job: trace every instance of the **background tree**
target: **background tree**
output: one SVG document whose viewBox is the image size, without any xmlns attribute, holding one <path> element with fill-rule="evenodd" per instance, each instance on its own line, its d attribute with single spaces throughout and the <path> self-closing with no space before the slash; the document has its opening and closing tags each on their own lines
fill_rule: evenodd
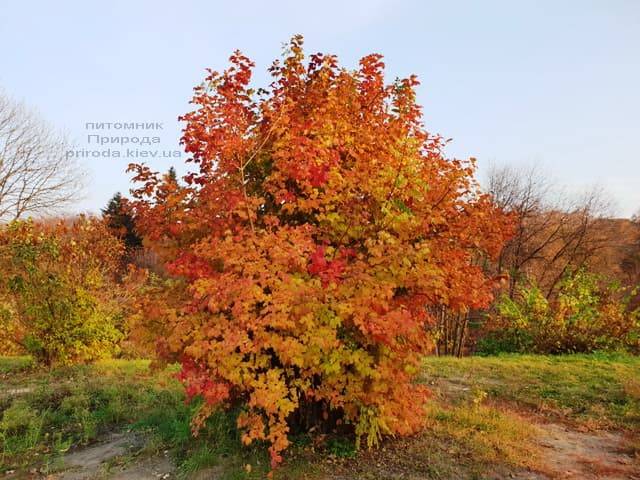
<svg viewBox="0 0 640 480">
<path fill-rule="evenodd" d="M 340 68 L 334 55 L 314 54 L 306 64 L 300 36 L 293 38 L 282 60 L 272 64 L 272 87 L 257 94 L 249 85 L 253 63 L 237 51 L 231 58 L 231 67 L 221 74 L 212 71 L 194 93 L 195 110 L 182 117 L 186 124 L 182 140 L 194 166 L 180 185 L 142 165 L 130 165 L 137 182 L 134 207 L 138 226 L 166 264 L 167 270 L 179 283 L 176 298 L 188 297 L 170 318 L 161 350 L 182 362 L 181 378 L 190 396 L 201 396 L 204 401 L 194 421 L 195 429 L 220 406 L 240 406 L 243 441 L 268 440 L 273 466 L 279 463 L 289 432 L 351 427 L 356 439 L 373 446 L 383 434 L 408 434 L 422 427 L 426 389 L 414 382 L 424 354 L 434 347 L 428 328 L 437 321 L 426 307 L 442 304 L 455 313 L 488 306 L 495 286 L 476 259 L 495 258 L 510 230 L 510 222 L 475 183 L 473 161 L 447 160 L 442 153 L 445 140 L 424 130 L 415 92 L 415 76 L 385 85 L 380 55 L 365 56 L 356 72 Z"/>
<path fill-rule="evenodd" d="M 613 236 L 605 221 L 609 213 L 609 204 L 602 190 L 595 188 L 575 197 L 570 197 L 562 192 L 536 167 L 520 169 L 506 166 L 491 168 L 489 175 L 488 187 L 497 205 L 514 215 L 516 219 L 516 227 L 514 235 L 504 248 L 498 260 L 497 270 L 509 274 L 508 295 L 513 298 L 518 283 L 532 279 L 547 298 L 556 294 L 558 284 L 565 274 L 574 272 L 585 266 L 613 241 Z"/>
<path fill-rule="evenodd" d="M 629 244 L 625 257 L 624 265 L 624 269 L 630 277 L 632 282 L 640 285 L 640 210 L 631 218 L 631 223 L 633 226 L 633 230 L 632 239 Z"/>
<path fill-rule="evenodd" d="M 82 192 L 84 177 L 82 170 L 68 153 L 70 148 L 68 142 L 21 104 L 16 103 L 0 92 L 0 221 L 8 221 L 29 215 L 51 214 L 62 210 L 76 201 Z"/>
<path fill-rule="evenodd" d="M 142 246 L 142 240 L 135 230 L 135 222 L 130 212 L 126 207 L 125 200 L 118 191 L 109 201 L 106 207 L 101 210 L 103 216 L 109 228 L 113 231 L 115 235 L 122 239 L 125 245 L 129 251 Z"/>
<path fill-rule="evenodd" d="M 116 279 L 116 273 L 124 247 L 99 219 L 80 217 L 69 221 L 38 223 L 31 221 L 15 221 L 0 228 L 0 268 L 3 273 L 0 283 L 0 296 L 9 306 L 4 315 L 0 312 L 0 321 L 11 327 L 2 331 L 10 336 L 4 340 L 22 348 L 44 364 L 84 362 L 107 356 L 117 351 L 124 329 L 121 297 Z"/>
<path fill-rule="evenodd" d="M 632 217 L 630 224 L 627 229 L 631 231 L 624 236 L 630 240 L 624 242 L 624 248 L 622 256 L 622 269 L 626 277 L 626 283 L 629 285 L 635 285 L 640 286 L 640 211 Z M 636 307 L 640 307 L 640 291 L 638 291 L 632 301 L 632 305 Z"/>
<path fill-rule="evenodd" d="M 178 181 L 177 174 L 175 169 L 172 165 L 167 172 L 168 180 L 177 183 Z"/>
</svg>

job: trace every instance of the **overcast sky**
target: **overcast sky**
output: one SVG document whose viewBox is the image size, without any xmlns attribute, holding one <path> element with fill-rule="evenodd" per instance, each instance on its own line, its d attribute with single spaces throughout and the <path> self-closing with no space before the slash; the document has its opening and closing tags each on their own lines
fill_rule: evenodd
<svg viewBox="0 0 640 480">
<path fill-rule="evenodd" d="M 292 34 L 303 33 L 307 52 L 337 53 L 343 66 L 355 67 L 359 58 L 374 51 L 384 55 L 389 79 L 416 73 L 422 82 L 419 93 L 428 130 L 454 138 L 447 153 L 454 158 L 478 157 L 481 176 L 489 164 L 540 164 L 571 191 L 599 184 L 616 200 L 618 216 L 629 216 L 640 207 L 640 0 L 568 1 L 328 1 L 111 1 L 107 2 L 0 0 L 0 89 L 37 109 L 48 122 L 70 134 L 82 162 L 91 174 L 91 187 L 78 209 L 97 211 L 115 191 L 128 192 L 126 147 L 88 144 L 88 135 L 161 136 L 161 144 L 135 150 L 158 150 L 158 157 L 148 162 L 161 171 L 182 163 L 184 158 L 162 157 L 178 149 L 179 125 L 175 117 L 187 111 L 192 87 L 204 78 L 204 68 L 224 69 L 229 54 L 237 47 L 256 61 L 256 85 L 267 83 L 266 69 Z M 87 122 L 162 122 L 162 131 L 87 131 Z M 94 157 L 92 151 L 119 150 L 120 156 Z"/>
</svg>

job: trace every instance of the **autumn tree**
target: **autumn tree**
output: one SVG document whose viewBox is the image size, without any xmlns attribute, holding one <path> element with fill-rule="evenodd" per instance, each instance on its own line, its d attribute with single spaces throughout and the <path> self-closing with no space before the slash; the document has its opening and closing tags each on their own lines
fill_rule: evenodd
<svg viewBox="0 0 640 480">
<path fill-rule="evenodd" d="M 221 74 L 211 70 L 202 85 L 195 87 L 194 110 L 181 118 L 185 123 L 182 140 L 192 167 L 178 185 L 143 165 L 130 165 L 139 186 L 133 191 L 135 214 L 142 232 L 163 259 L 183 303 L 171 311 L 160 350 L 183 363 L 180 376 L 190 397 L 199 396 L 204 400 L 193 422 L 196 430 L 215 409 L 235 405 L 242 411 L 238 419 L 245 444 L 257 440 L 269 441 L 272 464 L 277 466 L 292 430 L 348 425 L 371 447 L 385 434 L 408 434 L 421 428 L 427 391 L 415 382 L 422 356 L 433 348 L 428 328 L 435 320 L 426 306 L 445 305 L 454 312 L 483 307 L 491 301 L 494 284 L 474 259 L 496 257 L 510 229 L 510 220 L 481 192 L 474 178 L 474 161 L 449 160 L 443 155 L 444 139 L 424 130 L 415 90 L 418 80 L 413 76 L 386 85 L 381 55 L 364 56 L 355 72 L 340 67 L 334 55 L 313 54 L 306 63 L 300 37 L 293 37 L 283 57 L 269 68 L 274 80 L 268 89 L 255 90 L 249 86 L 254 63 L 237 51 L 230 58 L 231 66 Z"/>
<path fill-rule="evenodd" d="M 115 275 L 124 248 L 99 219 L 81 217 L 72 220 L 53 222 L 15 221 L 0 228 L 0 268 L 3 273 L 0 283 L 0 340 L 31 354 L 40 363 L 47 365 L 85 362 L 108 356 L 116 352 L 124 330 L 121 301 Z"/>
<path fill-rule="evenodd" d="M 637 284 L 640 284 L 640 211 L 632 216 L 631 220 L 631 224 L 633 227 L 633 233 L 630 235 L 631 239 L 627 244 L 627 249 L 624 256 L 623 264 L 623 268 L 629 277 L 631 281 Z"/>
<path fill-rule="evenodd" d="M 640 286 L 640 211 L 631 217 L 631 233 L 625 236 L 629 239 L 624 245 L 621 267 L 626 277 L 627 284 Z M 640 307 L 640 291 L 638 291 L 632 303 L 635 307 Z"/>
</svg>

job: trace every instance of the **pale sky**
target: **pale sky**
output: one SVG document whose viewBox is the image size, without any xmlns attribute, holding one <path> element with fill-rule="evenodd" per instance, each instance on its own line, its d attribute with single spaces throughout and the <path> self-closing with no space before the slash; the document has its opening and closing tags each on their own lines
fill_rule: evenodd
<svg viewBox="0 0 640 480">
<path fill-rule="evenodd" d="M 373 51 L 384 55 L 389 79 L 414 73 L 420 77 L 419 102 L 424 106 L 426 129 L 454 139 L 447 151 L 454 158 L 478 157 L 481 177 L 489 164 L 540 164 L 571 191 L 599 184 L 616 200 L 618 216 L 629 216 L 640 207 L 640 0 L 489 1 L 267 1 L 68 1 L 0 0 L 0 89 L 35 108 L 49 123 L 69 134 L 78 149 L 102 151 L 108 147 L 87 144 L 88 134 L 155 136 L 158 132 L 86 131 L 86 122 L 162 122 L 160 153 L 177 149 L 180 127 L 175 117 L 187 111 L 192 87 L 202 80 L 205 68 L 225 69 L 229 54 L 238 47 L 256 62 L 256 86 L 267 84 L 266 68 L 280 54 L 281 44 L 297 33 L 304 34 L 307 52 L 336 53 L 344 66 L 355 67 L 359 58 Z M 78 210 L 98 211 L 115 191 L 129 192 L 126 149 L 117 146 L 122 157 L 79 158 L 92 177 L 86 199 L 77 206 Z M 160 171 L 175 165 L 180 171 L 183 158 L 157 158 L 147 162 Z"/>
</svg>

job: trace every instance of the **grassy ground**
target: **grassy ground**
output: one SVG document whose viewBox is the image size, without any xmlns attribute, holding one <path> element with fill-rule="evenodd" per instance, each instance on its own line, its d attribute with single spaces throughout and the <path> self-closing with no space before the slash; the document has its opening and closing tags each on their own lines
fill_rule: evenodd
<svg viewBox="0 0 640 480">
<path fill-rule="evenodd" d="M 151 424 L 160 416 L 167 416 L 163 424 L 177 426 L 178 420 L 189 416 L 188 409 L 184 406 L 181 387 L 168 372 L 150 373 L 147 361 L 109 361 L 90 366 L 63 368 L 52 371 L 38 371 L 33 369 L 30 361 L 24 358 L 0 360 L 0 409 L 3 413 L 0 423 L 0 439 L 2 446 L 0 457 L 0 468 L 11 469 L 24 469 L 36 461 L 45 472 L 55 468 L 60 457 L 71 448 L 88 444 L 113 429 L 136 428 L 144 422 Z M 188 428 L 184 435 L 187 439 Z"/>
<path fill-rule="evenodd" d="M 355 453 L 351 439 L 298 437 L 294 439 L 284 467 L 276 473 L 276 478 L 298 479 L 477 478 L 509 478 L 510 474 L 539 468 L 542 452 L 535 440 L 541 432 L 531 416 L 542 417 L 587 429 L 605 428 L 625 432 L 633 438 L 640 434 L 640 359 L 623 355 L 529 356 L 474 357 L 465 359 L 431 358 L 425 360 L 423 381 L 432 387 L 434 398 L 428 409 L 425 433 L 411 438 L 387 440 L 380 449 Z M 182 389 L 173 377 L 175 369 L 152 372 L 145 361 L 110 360 L 90 366 L 57 369 L 45 372 L 36 370 L 28 358 L 0 358 L 0 471 L 14 471 L 17 478 L 35 468 L 44 475 L 62 470 L 66 456 L 98 441 L 111 432 L 130 432 L 143 440 L 133 453 L 109 460 L 107 470 L 167 452 L 176 468 L 174 476 L 198 479 L 196 472 L 208 469 L 221 479 L 264 478 L 267 471 L 267 455 L 261 445 L 248 450 L 241 447 L 232 412 L 214 416 L 198 438 L 192 438 L 188 422 L 194 406 L 185 405 Z"/>
<path fill-rule="evenodd" d="M 508 402 L 530 411 L 535 411 L 565 422 L 570 422 L 588 428 L 616 428 L 634 431 L 640 430 L 640 357 L 617 354 L 595 354 L 589 355 L 541 356 L 537 355 L 511 355 L 492 357 L 470 357 L 461 359 L 441 358 L 430 358 L 425 362 L 424 381 L 433 385 L 434 390 L 454 398 L 468 396 L 470 391 L 485 392 L 489 400 Z"/>
</svg>

